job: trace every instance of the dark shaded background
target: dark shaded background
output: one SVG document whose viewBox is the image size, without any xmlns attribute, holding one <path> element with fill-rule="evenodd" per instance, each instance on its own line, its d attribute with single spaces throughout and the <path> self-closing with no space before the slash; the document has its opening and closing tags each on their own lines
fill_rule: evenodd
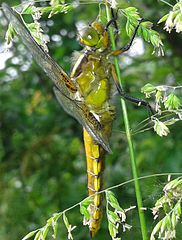
<svg viewBox="0 0 182 240">
<path fill-rule="evenodd" d="M 13 54 L 11 58 L 6 61 L 6 67 L 0 71 L 0 202 L 0 239 L 9 240 L 20 239 L 30 231 L 44 225 L 52 213 L 64 210 L 85 198 L 87 194 L 86 180 L 86 170 L 84 150 L 82 139 L 82 129 L 77 122 L 66 114 L 61 108 L 54 97 L 52 89 L 52 83 L 31 58 L 30 54 L 17 38 L 15 47 L 10 48 Z M 145 0 L 139 2 L 131 1 L 129 5 L 123 0 L 123 7 L 130 6 L 138 7 L 142 16 L 154 22 L 154 29 L 160 31 L 164 43 L 165 57 L 157 57 L 151 54 L 153 49 L 149 44 L 145 44 L 145 55 L 133 57 L 130 65 L 125 64 L 126 58 L 121 58 L 121 64 L 124 90 L 137 97 L 143 97 L 140 92 L 141 87 L 149 82 L 155 85 L 161 84 L 174 85 L 181 85 L 182 65 L 181 56 L 182 52 L 181 41 L 181 35 L 173 32 L 169 34 L 162 30 L 162 26 L 156 26 L 158 19 L 169 11 L 169 7 L 159 1 Z M 181 122 L 170 128 L 171 134 L 167 137 L 161 138 L 151 131 L 134 135 L 134 141 L 138 166 L 141 176 L 155 173 L 180 172 L 182 168 L 182 140 Z M 76 40 L 76 30 L 75 23 L 79 21 L 92 22 L 98 14 L 98 4 L 88 4 L 80 6 L 67 14 L 57 15 L 47 22 L 47 15 L 42 22 L 44 30 L 51 38 L 49 46 L 51 56 L 69 73 L 71 62 L 72 51 L 81 49 Z M 118 115 L 114 125 L 113 134 L 111 141 L 113 151 L 112 155 L 107 156 L 105 166 L 104 187 L 112 186 L 132 178 L 130 162 L 121 111 L 119 97 L 116 97 L 116 105 L 118 105 Z M 155 223 L 149 209 L 161 195 L 161 191 L 167 178 L 163 176 L 141 181 L 144 203 L 147 208 L 146 214 L 149 234 Z M 129 184 L 124 187 L 116 189 L 115 192 L 122 207 L 127 208 L 136 204 L 135 195 L 133 184 Z M 77 207 L 67 215 L 71 223 L 78 226 L 74 232 L 75 239 L 89 239 L 88 229 L 82 226 L 82 218 Z M 128 221 L 133 227 L 130 232 L 126 234 L 125 239 L 141 239 L 139 222 L 136 210 L 129 212 Z M 132 104 L 128 104 L 129 116 L 132 129 L 135 129 L 138 123 L 148 117 L 145 109 L 137 109 Z M 4 46 L 4 37 L 6 29 L 5 20 L 1 12 L 0 19 L 0 50 L 2 53 Z M 106 222 L 104 217 L 102 228 L 95 239 L 109 239 Z M 58 239 L 66 239 L 66 230 L 61 222 Z M 123 28 L 121 32 L 122 38 L 121 44 L 127 43 L 128 39 Z M 55 34 L 61 36 L 61 41 L 55 42 Z M 178 240 L 182 230 L 179 226 Z M 14 6 L 21 1 L 13 1 Z M 4 1 L 11 5 L 12 1 Z"/>
</svg>

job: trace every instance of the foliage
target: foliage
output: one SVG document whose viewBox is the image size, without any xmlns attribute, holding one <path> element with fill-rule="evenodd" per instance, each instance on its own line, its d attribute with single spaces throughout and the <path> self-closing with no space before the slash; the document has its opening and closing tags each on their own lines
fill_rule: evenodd
<svg viewBox="0 0 182 240">
<path fill-rule="evenodd" d="M 167 136 L 169 132 L 169 130 L 167 126 L 170 125 L 174 124 L 182 119 L 181 117 L 182 112 L 180 106 L 181 108 L 181 103 L 179 98 L 173 93 L 178 91 L 182 88 L 179 86 L 175 87 L 171 86 L 163 85 L 165 86 L 156 86 L 156 87 L 151 84 L 147 83 L 141 90 L 144 94 L 145 92 L 146 97 L 150 98 L 152 94 L 153 95 L 155 96 L 155 107 L 156 111 L 160 114 L 164 113 L 163 109 L 166 109 L 165 114 L 166 114 L 166 119 L 162 122 L 158 119 L 156 117 L 152 117 L 152 121 L 154 124 L 154 131 L 160 136 Z M 167 114 L 170 114 L 168 113 L 172 113 L 172 115 L 168 117 Z"/>
<path fill-rule="evenodd" d="M 148 21 L 143 21 L 140 25 L 138 33 L 138 35 L 144 38 L 144 40 L 150 43 L 154 46 L 154 52 L 157 52 L 158 55 L 164 55 L 163 48 L 162 49 L 163 44 L 160 38 L 160 36 L 158 32 L 154 30 L 152 30 L 152 26 L 153 26 L 152 22 Z M 122 9 L 122 11 L 125 15 L 127 17 L 126 28 L 127 35 L 131 37 L 135 29 L 138 24 L 139 20 L 141 20 L 142 19 L 139 14 L 137 8 L 133 7 L 129 7 L 125 9 Z"/>
<path fill-rule="evenodd" d="M 35 63 L 30 67 L 30 55 L 20 43 L 13 49 L 14 57 L 6 62 L 7 68 L 1 72 L 0 109 L 1 118 L 0 161 L 1 176 L 0 180 L 1 192 L 0 200 L 1 226 L 0 235 L 2 239 L 21 239 L 26 233 L 38 228 L 29 235 L 34 234 L 41 238 L 41 234 L 47 235 L 47 229 L 53 229 L 54 235 L 61 239 L 65 238 L 65 227 L 59 223 L 60 231 L 57 227 L 56 215 L 50 218 L 44 228 L 40 227 L 48 216 L 60 209 L 64 209 L 78 201 L 86 194 L 84 155 L 79 126 L 64 113 L 60 109 L 51 93 L 49 81 L 45 81 L 45 75 L 41 73 Z M 144 55 L 132 58 L 128 54 L 129 64 L 125 64 L 128 59 L 121 59 L 122 76 L 125 82 L 124 89 L 130 92 L 139 92 L 139 88 L 148 82 L 153 83 L 144 91 L 155 98 L 155 107 L 162 114 L 166 112 L 165 120 L 161 122 L 161 118 L 153 118 L 155 128 L 159 135 L 165 135 L 169 131 L 165 128 L 181 119 L 181 96 L 177 85 L 181 85 L 181 58 L 180 51 L 181 37 L 175 35 L 173 30 L 170 35 L 164 31 L 160 39 L 158 34 L 151 29 L 151 23 L 155 22 L 169 11 L 169 7 L 164 4 L 158 4 L 158 8 L 153 6 L 153 1 L 148 0 L 138 4 L 136 8 L 123 1 L 118 1 L 121 5 L 120 13 L 127 12 L 126 25 L 121 22 L 122 26 L 121 31 L 123 43 L 128 41 L 127 35 L 124 30 L 125 25 L 127 32 L 131 36 L 133 27 L 138 23 L 138 14 L 133 22 L 129 21 L 129 17 L 136 14 L 139 9 L 145 19 L 147 18 L 152 22 L 147 21 L 142 22 L 139 34 L 143 36 L 146 41 L 150 40 L 153 46 L 161 46 L 161 38 L 164 44 L 165 57 L 158 58 L 151 56 L 152 48 L 146 44 Z M 55 59 L 68 70 L 70 63 L 68 57 L 74 49 L 79 49 L 73 33 L 75 21 L 85 20 L 86 24 L 95 18 L 98 11 L 97 6 L 93 4 L 87 5 L 82 4 L 76 8 L 72 4 L 61 1 L 52 1 L 52 6 L 37 6 L 38 11 L 32 6 L 24 8 L 23 13 L 27 18 L 30 13 L 36 15 L 33 24 L 37 24 L 37 16 L 40 16 L 48 31 L 50 38 L 59 32 L 66 33 L 61 35 L 61 42 L 50 42 L 50 50 Z M 181 168 L 181 127 L 178 123 L 173 125 L 167 138 L 161 139 L 150 132 L 134 136 L 139 170 L 143 175 L 160 171 L 178 172 Z M 114 154 L 108 157 L 106 161 L 106 186 L 115 184 L 131 177 L 128 162 L 128 155 L 125 137 L 120 134 L 116 129 L 121 129 L 121 122 L 117 121 L 115 127 L 112 141 Z M 159 234 L 164 235 L 168 229 L 163 226 L 174 226 L 179 220 L 179 201 L 168 204 L 169 195 L 165 197 L 165 204 L 169 210 L 158 225 L 153 232 L 153 237 Z M 175 14 L 180 15 L 179 7 L 180 2 L 173 6 L 172 13 L 168 14 L 169 19 L 165 29 L 180 29 L 180 17 L 175 18 Z M 85 239 L 86 230 L 78 231 L 78 229 L 82 229 L 78 213 L 69 211 L 69 221 L 78 227 L 74 231 L 75 239 Z M 158 189 L 162 180 L 158 179 L 147 192 L 147 183 L 142 186 L 144 200 L 148 201 L 148 206 L 152 206 L 149 196 L 157 198 Z M 122 197 L 117 199 L 123 203 L 122 209 L 126 209 L 129 205 L 135 204 L 132 187 L 128 185 L 127 189 L 122 189 Z M 134 231 L 126 232 L 125 239 L 140 239 L 140 235 L 135 227 L 139 225 L 137 221 L 137 214 L 133 214 L 127 218 L 130 225 L 134 225 Z M 147 116 L 145 111 L 128 111 L 132 124 L 132 128 L 136 129 L 136 123 Z M 104 225 L 97 239 L 109 239 Z M 53 25 L 51 30 L 46 19 L 44 18 L 43 13 L 53 18 Z M 11 26 L 7 34 L 8 43 L 13 39 L 14 33 Z M 68 234 L 72 232 L 72 227 L 64 214 L 65 222 Z M 31 27 L 30 32 L 42 33 L 36 30 L 39 25 L 32 25 L 26 24 Z M 44 38 L 39 34 L 37 40 L 41 43 Z M 120 196 L 121 192 L 118 188 L 115 196 Z M 180 239 L 181 228 L 175 238 Z M 82 214 L 88 217 L 85 211 L 81 208 Z M 16 60 L 19 55 L 19 62 L 15 65 Z M 59 10 L 63 15 L 56 15 Z M 164 208 L 163 200 L 160 210 Z M 141 97 L 140 93 L 136 93 L 137 97 Z M 148 220 L 152 225 L 152 221 L 148 216 Z M 128 109 L 133 110 L 131 104 Z M 130 224 L 129 217 L 133 218 Z M 85 205 L 80 202 L 80 207 Z M 141 12 L 144 6 L 145 12 Z M 113 217 L 108 218 L 113 221 Z"/>
<path fill-rule="evenodd" d="M 161 23 L 165 21 L 165 25 L 164 29 L 170 33 L 173 30 L 171 29 L 176 29 L 176 32 L 179 33 L 182 31 L 182 2 L 181 0 L 178 2 L 173 6 L 172 7 L 172 11 L 171 11 L 167 14 L 162 17 L 158 22 L 159 23 Z"/>
<path fill-rule="evenodd" d="M 108 222 L 108 227 L 110 235 L 111 236 L 113 240 L 118 240 L 122 239 L 118 237 L 118 233 L 120 232 L 118 230 L 119 228 L 121 224 L 123 228 L 123 232 L 124 232 L 129 229 L 130 231 L 131 226 L 126 223 L 126 217 L 125 210 L 122 209 L 119 204 L 113 192 L 110 191 L 106 191 L 106 201 L 107 203 L 106 210 Z M 114 209 L 114 211 L 112 210 L 110 210 L 110 208 Z"/>
<path fill-rule="evenodd" d="M 167 183 L 163 190 L 164 192 L 164 196 L 157 200 L 153 209 L 153 213 L 155 217 L 155 219 L 160 217 L 162 211 L 164 213 L 164 217 L 157 223 L 152 232 L 151 235 L 150 239 L 153 240 L 158 239 L 154 236 L 158 234 L 158 238 L 161 239 L 167 240 L 176 239 L 176 227 L 179 222 L 181 218 L 181 213 L 182 193 L 182 178 L 177 178 Z"/>
<path fill-rule="evenodd" d="M 22 240 L 26 240 L 30 238 L 34 237 L 34 240 L 45 240 L 49 232 L 50 228 L 54 229 L 53 230 L 52 238 L 55 239 L 56 239 L 57 235 L 58 223 L 58 221 L 62 215 L 63 219 L 63 221 L 68 233 L 68 237 L 67 238 L 68 240 L 72 240 L 73 239 L 72 232 L 75 228 L 75 226 L 72 227 L 69 223 L 68 219 L 65 213 L 65 212 L 61 213 L 54 213 L 52 217 L 48 219 L 46 225 L 39 229 L 32 231 L 25 236 Z"/>
<path fill-rule="evenodd" d="M 162 210 L 165 216 L 158 222 L 151 233 L 150 240 L 156 240 L 155 235 L 158 234 L 158 239 L 162 239 L 169 240 L 175 239 L 176 235 L 176 227 L 181 217 L 181 205 L 182 197 L 181 191 L 182 179 L 180 177 L 168 182 L 163 189 L 164 195 L 157 200 L 154 207 L 151 209 L 155 220 L 160 217 Z M 80 205 L 80 211 L 84 218 L 89 219 L 89 211 L 86 210 L 92 200 L 88 197 L 79 203 L 64 211 L 59 213 L 54 213 L 52 217 L 48 219 L 46 225 L 39 229 L 33 231 L 27 234 L 22 240 L 26 240 L 34 237 L 34 240 L 45 240 L 51 227 L 53 231 L 52 238 L 56 239 L 58 227 L 58 221 L 62 216 L 62 221 L 67 229 L 68 239 L 74 239 L 72 232 L 76 227 L 70 225 L 66 214 L 74 208 Z M 126 223 L 126 213 L 127 213 L 135 208 L 135 205 L 127 209 L 122 209 L 114 193 L 111 190 L 107 189 L 101 192 L 105 192 L 106 202 L 106 212 L 107 216 L 109 233 L 113 240 L 119 240 L 122 238 L 118 237 L 120 227 L 122 227 L 123 233 L 132 228 L 132 226 Z M 128 184 L 125 182 L 111 188 L 117 188 L 123 185 Z M 149 177 L 155 177 L 153 176 L 146 176 Z"/>
</svg>

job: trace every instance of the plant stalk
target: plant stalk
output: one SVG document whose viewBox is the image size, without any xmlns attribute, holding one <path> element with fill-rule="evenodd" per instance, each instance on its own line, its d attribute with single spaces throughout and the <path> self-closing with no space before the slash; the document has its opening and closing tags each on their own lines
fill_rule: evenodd
<svg viewBox="0 0 182 240">
<path fill-rule="evenodd" d="M 138 212 L 140 221 L 142 237 L 143 240 L 148 240 L 146 224 L 144 213 L 142 209 L 143 207 L 141 192 L 139 183 L 137 170 L 136 159 L 134 151 L 134 148 L 130 131 L 130 127 L 128 117 L 126 105 L 124 100 L 122 98 L 121 100 L 121 105 L 123 113 L 126 133 L 128 143 L 129 151 L 131 162 L 132 172 L 134 180 L 135 190 L 137 202 Z M 117 57 L 114 57 L 114 62 L 118 79 L 121 85 L 121 74 L 119 64 Z M 109 26 L 109 31 L 112 48 L 112 50 L 116 50 L 116 47 L 114 33 L 112 28 L 110 27 Z M 110 7 L 106 2 L 106 10 L 107 20 L 108 22 L 112 19 L 111 14 Z"/>
</svg>

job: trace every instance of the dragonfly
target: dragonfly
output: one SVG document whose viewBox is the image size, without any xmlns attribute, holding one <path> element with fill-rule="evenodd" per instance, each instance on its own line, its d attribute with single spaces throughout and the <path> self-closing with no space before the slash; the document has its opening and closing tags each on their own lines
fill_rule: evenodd
<svg viewBox="0 0 182 240">
<path fill-rule="evenodd" d="M 145 106 L 149 106 L 147 102 L 133 98 L 125 94 L 118 83 L 114 66 L 108 56 L 121 54 L 129 49 L 133 41 L 139 26 L 138 25 L 129 44 L 125 47 L 112 52 L 108 31 L 108 28 L 113 22 L 116 27 L 115 18 L 108 23 L 105 27 L 99 21 L 95 21 L 88 26 L 80 30 L 78 34 L 79 41 L 84 47 L 72 69 L 69 76 L 35 40 L 26 26 L 21 16 L 4 2 L 2 6 L 5 15 L 26 47 L 29 49 L 33 57 L 41 68 L 54 83 L 54 92 L 59 103 L 65 111 L 79 122 L 83 127 L 83 131 L 85 148 L 87 163 L 88 193 L 92 200 L 88 208 L 90 216 L 85 222 L 89 227 L 91 237 L 95 236 L 99 229 L 101 224 L 102 214 L 102 197 L 100 193 L 102 186 L 101 180 L 104 167 L 104 157 L 106 152 L 112 153 L 109 140 L 112 130 L 112 124 L 115 117 L 115 107 L 112 103 L 113 93 L 117 88 L 122 97 L 135 103 L 139 103 Z"/>
</svg>

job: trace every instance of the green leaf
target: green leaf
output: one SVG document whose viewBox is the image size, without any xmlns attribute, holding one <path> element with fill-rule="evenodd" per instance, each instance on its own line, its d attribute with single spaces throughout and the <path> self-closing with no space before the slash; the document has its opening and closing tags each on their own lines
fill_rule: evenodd
<svg viewBox="0 0 182 240">
<path fill-rule="evenodd" d="M 138 9 L 134 7 L 129 7 L 127 8 L 126 8 L 122 10 L 127 16 L 132 23 L 133 23 L 141 19 L 140 15 L 139 17 Z"/>
<path fill-rule="evenodd" d="M 177 217 L 174 211 L 173 211 L 171 215 L 171 220 L 172 228 L 174 229 L 177 223 L 177 218 L 175 217 Z"/>
<path fill-rule="evenodd" d="M 156 101 L 159 103 L 162 99 L 162 92 L 158 90 L 155 95 Z"/>
<path fill-rule="evenodd" d="M 114 238 L 116 237 L 118 233 L 118 229 L 113 223 L 109 222 L 108 225 L 109 232 L 111 237 Z"/>
<path fill-rule="evenodd" d="M 35 233 L 36 233 L 41 229 L 37 229 L 37 230 L 32 231 L 27 234 L 22 240 L 26 240 L 35 235 Z"/>
<path fill-rule="evenodd" d="M 182 184 L 182 180 L 179 176 L 179 178 L 177 178 L 173 180 L 166 184 L 163 190 L 166 192 L 171 190 L 177 187 L 181 184 Z"/>
<path fill-rule="evenodd" d="M 126 27 L 126 31 L 128 36 L 131 36 L 133 33 L 135 29 L 139 22 L 138 21 L 142 18 L 139 15 L 138 10 L 136 8 L 132 7 L 127 7 L 129 8 L 123 9 L 121 10 L 127 18 Z"/>
<path fill-rule="evenodd" d="M 42 234 L 40 230 L 39 233 L 38 231 L 34 239 L 35 240 L 45 240 L 43 239 L 42 238 Z"/>
<path fill-rule="evenodd" d="M 54 239 L 55 239 L 57 235 L 58 225 L 57 221 L 52 223 L 53 231 L 53 235 L 52 235 Z"/>
<path fill-rule="evenodd" d="M 21 12 L 21 14 L 30 14 L 31 15 L 35 13 L 38 8 L 36 8 L 36 7 L 29 4 L 26 4 Z"/>
<path fill-rule="evenodd" d="M 14 38 L 14 37 L 16 34 L 13 27 L 11 23 L 9 23 L 7 32 L 6 33 L 5 37 L 7 44 L 11 44 L 10 43 Z"/>
<path fill-rule="evenodd" d="M 170 14 L 167 14 L 163 16 L 158 22 L 158 24 L 162 23 L 162 22 L 166 21 L 169 15 Z"/>
<path fill-rule="evenodd" d="M 143 37 L 146 42 L 150 42 L 150 31 L 153 25 L 153 23 L 148 21 L 144 21 L 146 22 L 142 22 L 140 25 L 138 32 L 139 32 L 139 36 Z"/>
<path fill-rule="evenodd" d="M 176 216 L 177 214 L 179 218 L 181 214 L 181 195 L 180 198 L 176 204 L 175 208 Z"/>
<path fill-rule="evenodd" d="M 70 223 L 69 225 L 68 219 L 65 214 L 64 212 L 63 214 L 63 220 L 68 232 L 68 240 L 71 239 L 72 240 L 73 238 L 72 233 L 71 232 L 77 227 L 75 226 L 72 227 Z"/>
<path fill-rule="evenodd" d="M 61 2 L 58 0 L 51 0 L 50 3 L 50 5 L 57 5 Z"/>
<path fill-rule="evenodd" d="M 156 225 L 153 230 L 150 237 L 150 240 L 155 240 L 155 237 L 154 236 L 158 233 L 160 229 L 162 224 L 162 220 L 160 220 Z"/>
<path fill-rule="evenodd" d="M 131 24 L 129 20 L 127 20 L 126 25 L 126 31 L 127 35 L 131 37 L 135 29 L 135 27 Z"/>
<path fill-rule="evenodd" d="M 150 42 L 150 38 L 149 31 L 148 30 L 144 28 L 139 28 L 142 30 L 140 32 L 140 36 L 144 36 L 143 37 L 146 42 Z"/>
<path fill-rule="evenodd" d="M 29 30 L 31 33 L 33 37 L 38 44 L 42 46 L 45 51 L 48 52 L 48 47 L 47 49 L 45 38 L 43 32 L 43 30 L 41 28 L 39 23 L 37 22 L 32 22 L 34 23 L 26 24 L 26 25 Z"/>
<path fill-rule="evenodd" d="M 73 9 L 73 5 L 69 4 L 70 5 L 66 4 L 61 4 L 59 5 L 54 5 L 50 7 L 44 7 L 40 9 L 42 10 L 39 10 L 43 13 L 46 12 L 50 12 L 48 18 L 51 18 L 53 15 L 61 13 L 66 13 L 71 10 Z"/>
<path fill-rule="evenodd" d="M 165 108 L 170 110 L 173 109 L 178 109 L 181 105 L 180 100 L 177 96 L 172 93 L 167 97 L 167 99 L 164 103 Z"/>
<path fill-rule="evenodd" d="M 57 222 L 60 217 L 61 217 L 63 213 L 62 212 L 60 213 L 54 213 L 52 219 L 52 223 L 55 222 Z"/>
<path fill-rule="evenodd" d="M 160 232 L 163 233 L 166 229 L 167 231 L 168 224 L 169 226 L 170 217 L 171 216 L 167 215 L 162 219 L 162 223 L 160 228 Z"/>
<path fill-rule="evenodd" d="M 180 10 L 180 9 L 182 6 L 182 2 L 180 1 L 174 5 L 173 8 L 174 11 L 179 10 Z"/>
<path fill-rule="evenodd" d="M 154 130 L 158 135 L 162 137 L 163 136 L 167 136 L 170 131 L 169 130 L 167 126 L 162 122 L 158 120 L 154 120 Z"/>
<path fill-rule="evenodd" d="M 67 229 L 69 229 L 69 225 L 70 225 L 68 221 L 68 219 L 65 214 L 64 212 L 63 215 L 63 220 L 65 225 Z"/>
<path fill-rule="evenodd" d="M 90 219 L 90 214 L 88 210 L 85 206 L 81 205 L 80 206 L 80 214 L 81 212 L 82 216 L 83 214 L 86 219 Z"/>
<path fill-rule="evenodd" d="M 48 233 L 49 229 L 49 225 L 46 224 L 42 229 L 41 231 L 42 233 L 43 238 L 45 239 Z"/>
<path fill-rule="evenodd" d="M 165 123 L 166 126 L 172 125 L 176 123 L 176 122 L 180 120 L 177 118 L 172 118 L 165 121 Z"/>
<path fill-rule="evenodd" d="M 154 30 L 150 30 L 150 40 L 153 46 L 154 46 L 158 47 L 159 43 L 159 34 Z"/>
<path fill-rule="evenodd" d="M 151 29 L 154 23 L 147 21 L 141 23 L 139 28 L 138 31 L 138 35 L 143 37 L 145 41 L 150 42 L 154 47 L 154 51 L 158 53 L 158 55 L 164 55 L 163 49 L 162 48 L 163 44 L 160 38 L 160 35 L 155 31 Z M 128 36 L 131 36 L 133 33 L 141 18 L 139 14 L 137 9 L 133 7 L 128 7 L 130 8 L 122 9 L 121 10 L 127 18 L 126 27 L 126 31 Z"/>
<path fill-rule="evenodd" d="M 179 1 L 178 3 L 173 6 L 173 10 L 171 11 L 160 19 L 158 23 L 160 23 L 166 21 L 165 24 L 165 25 L 164 29 L 170 33 L 172 30 L 173 29 L 175 28 L 177 33 L 181 32 L 182 30 L 182 16 L 181 12 L 182 6 L 182 1 Z"/>
<path fill-rule="evenodd" d="M 145 85 L 141 88 L 141 92 L 147 95 L 147 96 L 151 96 L 149 95 L 153 93 L 156 92 L 156 87 L 149 83 Z"/>
<path fill-rule="evenodd" d="M 90 197 L 89 197 L 85 199 L 81 202 L 81 205 L 87 207 L 93 202 L 93 199 Z"/>
<path fill-rule="evenodd" d="M 136 13 L 138 11 L 137 8 L 133 7 L 129 7 L 125 9 L 128 13 L 133 14 L 131 13 Z"/>
<path fill-rule="evenodd" d="M 138 32 L 139 36 L 141 36 L 143 37 L 145 41 L 149 42 L 154 46 L 154 50 L 160 54 L 163 55 L 163 50 L 162 48 L 163 44 L 158 33 L 155 31 L 151 29 L 154 23 L 147 21 L 141 23 Z M 134 30 L 138 24 L 138 22 L 141 18 L 139 14 L 137 9 L 132 7 L 128 7 L 130 8 L 122 9 L 122 12 L 126 15 L 127 19 L 126 27 L 126 31 L 129 36 L 131 36 L 134 31 Z"/>
<path fill-rule="evenodd" d="M 108 221 L 113 223 L 114 224 L 121 222 L 120 221 L 120 219 L 118 215 L 116 215 L 118 214 L 112 211 L 108 210 L 107 214 L 108 216 Z"/>
<path fill-rule="evenodd" d="M 116 198 L 113 192 L 109 191 L 106 191 L 106 199 L 108 202 L 114 209 L 124 212 L 124 211 L 120 206 L 117 199 Z"/>
<path fill-rule="evenodd" d="M 47 224 L 49 227 L 52 223 L 53 217 L 52 217 L 47 220 Z"/>
<path fill-rule="evenodd" d="M 174 20 L 175 28 L 176 28 L 176 32 L 179 33 L 182 31 L 182 14 L 178 14 Z"/>
<path fill-rule="evenodd" d="M 145 21 L 140 24 L 141 28 L 145 28 L 149 30 L 152 29 L 153 25 L 153 23 L 149 21 Z"/>
<path fill-rule="evenodd" d="M 157 51 L 159 51 L 163 56 L 163 50 L 162 48 L 163 44 L 160 38 L 160 37 L 159 33 L 152 29 L 151 29 L 153 25 L 153 23 L 148 21 L 144 22 L 142 22 L 139 29 L 139 35 L 143 37 L 145 41 L 149 42 L 154 46 L 154 50 Z"/>
<path fill-rule="evenodd" d="M 56 213 L 52 216 L 54 217 L 52 217 L 47 220 L 47 224 L 45 224 L 49 227 L 52 226 L 53 230 L 53 236 L 52 234 L 53 238 L 56 238 L 58 226 L 58 223 L 57 222 L 59 218 L 62 214 L 63 213 Z"/>
</svg>

